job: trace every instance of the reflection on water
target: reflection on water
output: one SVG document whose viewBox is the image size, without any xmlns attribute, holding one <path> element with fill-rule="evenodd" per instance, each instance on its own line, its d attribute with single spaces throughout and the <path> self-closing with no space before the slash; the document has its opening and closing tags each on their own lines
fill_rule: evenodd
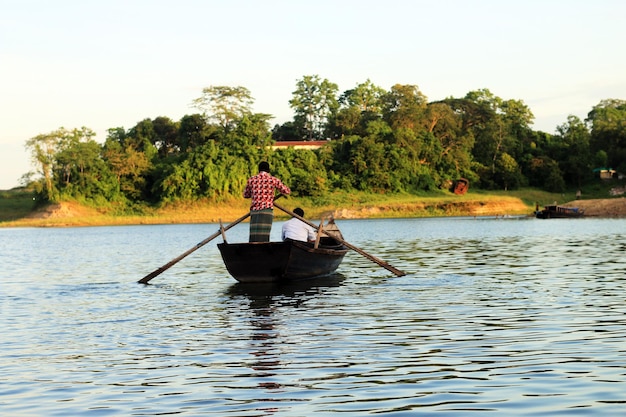
<svg viewBox="0 0 626 417">
<path fill-rule="evenodd" d="M 280 346 L 284 338 L 281 334 L 282 323 L 277 320 L 275 312 L 284 307 L 305 310 L 307 301 L 314 299 L 322 294 L 326 288 L 338 287 L 344 279 L 344 275 L 338 274 L 332 276 L 299 283 L 249 285 L 237 283 L 232 285 L 226 293 L 230 299 L 228 303 L 240 304 L 245 302 L 250 328 L 249 345 L 248 349 L 252 358 L 247 365 L 251 371 L 249 377 L 258 380 L 257 387 L 268 390 L 277 390 L 286 388 L 278 377 L 284 365 L 284 353 Z"/>
<path fill-rule="evenodd" d="M 150 285 L 137 285 L 135 281 L 214 232 L 216 225 L 193 225 L 60 229 L 0 229 L 0 324 L 4 332 L 0 344 L 0 411 L 15 416 L 122 415 L 306 416 L 311 415 L 481 415 L 487 412 L 509 415 L 618 415 L 623 411 L 626 353 L 625 276 L 626 223 L 622 220 L 592 220 L 480 219 L 461 218 L 352 221 L 339 223 L 348 241 L 409 273 L 399 278 L 354 252 L 347 255 L 338 275 L 299 284 L 250 286 L 236 283 L 225 272 L 214 241 L 152 281 Z"/>
</svg>

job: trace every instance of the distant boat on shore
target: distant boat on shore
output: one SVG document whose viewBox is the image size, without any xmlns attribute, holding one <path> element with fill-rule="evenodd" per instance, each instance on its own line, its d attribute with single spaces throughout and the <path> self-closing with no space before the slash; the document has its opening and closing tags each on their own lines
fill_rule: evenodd
<svg viewBox="0 0 626 417">
<path fill-rule="evenodd" d="M 578 218 L 584 216 L 584 210 L 577 207 L 567 207 L 556 205 L 549 205 L 545 206 L 543 210 L 536 210 L 535 213 L 536 218 L 542 219 L 559 218 Z"/>
</svg>

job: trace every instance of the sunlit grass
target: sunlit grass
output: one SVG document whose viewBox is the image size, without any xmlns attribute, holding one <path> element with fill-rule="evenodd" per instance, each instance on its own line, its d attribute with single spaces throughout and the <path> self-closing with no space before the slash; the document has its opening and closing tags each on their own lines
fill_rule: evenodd
<svg viewBox="0 0 626 417">
<path fill-rule="evenodd" d="M 30 213 L 35 207 L 34 195 L 30 192 L 20 191 L 0 191 L 0 222 L 4 222 L 22 218 Z"/>
</svg>

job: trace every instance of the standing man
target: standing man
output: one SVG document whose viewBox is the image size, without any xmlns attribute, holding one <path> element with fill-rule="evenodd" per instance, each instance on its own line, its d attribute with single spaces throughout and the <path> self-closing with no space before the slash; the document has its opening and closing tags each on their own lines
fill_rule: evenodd
<svg viewBox="0 0 626 417">
<path fill-rule="evenodd" d="M 269 240 L 273 218 L 273 202 L 276 190 L 283 194 L 290 194 L 290 189 L 279 179 L 269 174 L 269 162 L 262 161 L 259 165 L 259 173 L 249 178 L 244 191 L 244 198 L 251 198 L 250 213 L 251 211 L 249 242 L 268 242 Z"/>
</svg>

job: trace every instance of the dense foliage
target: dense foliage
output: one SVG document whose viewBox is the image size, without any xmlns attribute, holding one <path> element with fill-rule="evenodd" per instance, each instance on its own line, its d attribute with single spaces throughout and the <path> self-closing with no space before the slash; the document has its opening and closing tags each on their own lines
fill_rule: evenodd
<svg viewBox="0 0 626 417">
<path fill-rule="evenodd" d="M 42 199 L 48 201 L 72 198 L 100 204 L 111 202 L 125 206 L 140 203 L 157 203 L 208 198 L 218 200 L 241 195 L 247 178 L 255 173 L 258 161 L 269 160 L 273 173 L 289 184 L 295 195 L 318 196 L 334 189 L 414 193 L 424 190 L 447 189 L 452 181 L 460 177 L 469 179 L 473 187 L 488 189 L 512 189 L 528 185 L 554 192 L 581 186 L 592 177 L 594 168 L 610 167 L 626 173 L 626 100 L 604 100 L 593 108 L 584 122 L 573 115 L 551 135 L 531 128 L 534 116 L 523 101 L 496 97 L 487 89 L 470 92 L 464 97 L 431 102 L 413 85 L 394 85 L 387 91 L 367 81 L 340 94 L 336 85 L 317 76 L 307 76 L 297 82 L 290 105 L 294 111 L 294 120 L 270 129 L 271 115 L 251 112 L 252 96 L 245 87 L 208 87 L 193 103 L 199 112 L 184 116 L 178 122 L 162 116 L 140 121 L 131 129 L 111 128 L 103 144 L 94 141 L 94 132 L 87 128 L 68 130 L 63 128 L 29 139 L 26 144 L 38 168 L 38 177 L 34 182 Z M 325 140 L 326 144 L 318 149 L 271 148 L 275 141 Z"/>
</svg>

